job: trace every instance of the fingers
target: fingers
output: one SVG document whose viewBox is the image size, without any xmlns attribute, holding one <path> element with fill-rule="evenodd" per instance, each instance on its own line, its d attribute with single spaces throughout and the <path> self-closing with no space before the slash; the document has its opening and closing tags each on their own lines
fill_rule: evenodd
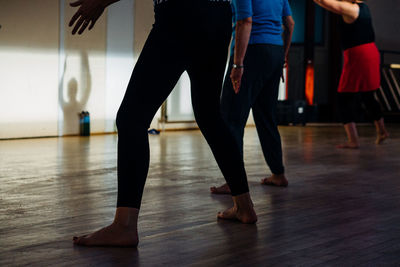
<svg viewBox="0 0 400 267">
<path fill-rule="evenodd" d="M 81 17 L 77 22 L 74 27 L 72 31 L 72 34 L 75 34 L 81 26 L 83 24 L 84 20 L 82 17 Z"/>
<path fill-rule="evenodd" d="M 103 13 L 104 9 L 98 2 L 94 2 L 94 5 L 90 5 L 89 6 L 90 2 L 88 3 L 83 0 L 79 0 L 70 4 L 72 6 L 80 6 L 69 22 L 69 27 L 73 27 L 72 33 L 73 35 L 77 33 L 82 34 L 86 29 L 90 30 L 93 28 L 101 14 Z"/>
<path fill-rule="evenodd" d="M 88 30 L 91 30 L 94 26 L 97 21 L 97 19 L 93 19 L 91 22 L 90 26 L 89 26 Z"/>
<path fill-rule="evenodd" d="M 79 9 L 73 16 L 70 21 L 69 23 L 69 27 L 71 27 L 80 16 L 81 15 L 79 11 Z"/>
<path fill-rule="evenodd" d="M 239 91 L 241 83 L 241 79 L 237 80 L 234 80 L 232 77 L 231 80 L 233 87 L 233 89 L 236 95 L 237 94 L 239 93 Z"/>
<path fill-rule="evenodd" d="M 233 68 L 231 72 L 230 76 L 232 83 L 234 91 L 237 95 L 239 92 L 239 90 L 241 85 L 241 81 L 243 74 L 243 68 Z"/>
<path fill-rule="evenodd" d="M 82 34 L 87 27 L 89 26 L 88 30 L 91 30 L 94 26 L 97 20 L 97 18 L 95 19 L 89 20 L 91 19 L 85 19 L 80 15 L 79 10 L 72 18 L 70 22 L 69 23 L 69 27 L 73 26 L 75 24 L 74 28 L 73 29 L 72 34 L 76 34 L 77 30 L 78 32 L 78 34 Z M 76 21 L 76 25 L 75 23 Z"/>
<path fill-rule="evenodd" d="M 234 90 L 235 94 L 238 94 L 240 89 L 240 83 L 241 85 L 240 80 L 238 83 L 237 81 L 234 85 Z"/>
<path fill-rule="evenodd" d="M 84 23 L 83 21 L 82 26 L 79 31 L 78 34 L 82 34 L 85 29 L 86 29 L 89 24 L 89 21 L 88 20 L 84 20 Z"/>
<path fill-rule="evenodd" d="M 234 92 L 236 93 L 234 94 L 238 94 L 239 92 L 240 87 L 241 83 L 241 75 L 237 76 L 238 75 L 232 75 L 230 76 Z"/>
</svg>

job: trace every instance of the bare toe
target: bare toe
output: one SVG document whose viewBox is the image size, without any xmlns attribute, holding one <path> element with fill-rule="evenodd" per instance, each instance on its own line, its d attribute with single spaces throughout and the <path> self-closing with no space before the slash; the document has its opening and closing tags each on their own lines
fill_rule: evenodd
<svg viewBox="0 0 400 267">
<path fill-rule="evenodd" d="M 336 146 L 336 148 L 343 149 L 358 149 L 359 147 L 359 145 L 354 143 L 350 143 L 350 142 L 348 143 L 340 144 Z"/>
<path fill-rule="evenodd" d="M 283 175 L 272 175 L 271 177 L 265 178 L 261 180 L 261 184 L 271 186 L 287 187 L 288 186 L 288 182 L 285 176 Z"/>
<path fill-rule="evenodd" d="M 88 235 L 85 235 L 73 238 L 73 242 L 75 245 L 88 246 L 117 246 L 115 247 L 137 246 L 138 242 L 138 237 L 136 228 L 132 228 L 115 224 L 114 223 L 93 233 Z"/>
<path fill-rule="evenodd" d="M 88 236 L 89 235 L 84 235 L 82 236 L 78 236 L 80 237 L 74 236 L 73 239 L 73 243 L 77 245 L 81 245 L 82 240 Z"/>
<path fill-rule="evenodd" d="M 218 212 L 217 217 L 218 219 L 229 220 L 235 220 L 237 221 L 238 219 L 236 215 L 236 209 L 233 207 L 222 212 Z"/>
<path fill-rule="evenodd" d="M 214 187 L 216 186 L 210 188 L 211 193 L 214 194 L 231 194 L 231 192 L 229 186 L 226 184 L 223 185 L 218 187 Z"/>
<path fill-rule="evenodd" d="M 219 212 L 217 216 L 218 219 L 238 221 L 245 224 L 253 224 L 257 222 L 257 216 L 255 212 L 252 208 L 249 210 L 243 210 L 240 212 L 238 212 L 237 208 L 233 207 L 228 209 L 223 212 Z"/>
</svg>

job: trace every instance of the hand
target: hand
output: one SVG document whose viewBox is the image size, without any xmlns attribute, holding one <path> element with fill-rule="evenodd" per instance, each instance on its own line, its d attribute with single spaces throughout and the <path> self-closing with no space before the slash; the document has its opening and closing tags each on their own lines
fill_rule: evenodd
<svg viewBox="0 0 400 267">
<path fill-rule="evenodd" d="M 96 22 L 103 12 L 106 6 L 102 0 L 79 0 L 69 4 L 73 7 L 79 7 L 78 11 L 74 14 L 69 23 L 69 28 L 75 24 L 71 34 L 75 34 L 78 30 L 78 34 L 82 34 L 89 25 L 88 31 L 92 29 Z"/>
<path fill-rule="evenodd" d="M 244 69 L 242 68 L 232 68 L 232 70 L 230 76 L 235 94 L 238 94 L 240 89 L 241 81 L 243 75 Z"/>
</svg>

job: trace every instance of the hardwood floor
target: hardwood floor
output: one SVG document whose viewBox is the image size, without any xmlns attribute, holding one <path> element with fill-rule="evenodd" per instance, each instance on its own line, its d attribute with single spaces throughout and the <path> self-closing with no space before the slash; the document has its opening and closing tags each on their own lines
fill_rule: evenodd
<svg viewBox="0 0 400 267">
<path fill-rule="evenodd" d="M 361 150 L 339 150 L 334 146 L 345 138 L 342 127 L 281 127 L 286 169 L 289 184 L 288 188 L 267 187 L 259 184 L 260 179 L 269 174 L 261 152 L 255 128 L 246 128 L 245 143 L 245 160 L 251 192 L 259 220 L 255 226 L 216 220 L 216 212 L 231 206 L 230 196 L 211 195 L 208 187 L 223 183 L 223 179 L 207 145 L 199 131 L 169 132 L 150 137 L 151 151 L 151 165 L 144 195 L 139 224 L 140 243 L 138 248 L 94 248 L 76 247 L 72 245 L 72 235 L 86 233 L 104 226 L 112 221 L 116 202 L 116 135 L 93 136 L 89 138 L 73 137 L 0 141 L 0 266 L 188 266 L 383 266 L 400 266 L 400 125 L 389 126 L 391 137 L 381 146 L 374 145 L 374 128 L 360 126 Z"/>
</svg>

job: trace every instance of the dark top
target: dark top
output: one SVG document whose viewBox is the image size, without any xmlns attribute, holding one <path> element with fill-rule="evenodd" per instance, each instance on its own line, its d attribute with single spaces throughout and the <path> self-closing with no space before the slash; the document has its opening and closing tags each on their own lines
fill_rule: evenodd
<svg viewBox="0 0 400 267">
<path fill-rule="evenodd" d="M 372 23 L 371 15 L 369 9 L 367 5 L 363 3 L 358 3 L 359 7 L 359 15 L 357 19 L 351 24 L 345 23 L 342 19 L 340 24 L 342 45 L 343 50 L 354 47 L 360 45 L 370 43 L 375 41 L 375 35 Z"/>
</svg>

